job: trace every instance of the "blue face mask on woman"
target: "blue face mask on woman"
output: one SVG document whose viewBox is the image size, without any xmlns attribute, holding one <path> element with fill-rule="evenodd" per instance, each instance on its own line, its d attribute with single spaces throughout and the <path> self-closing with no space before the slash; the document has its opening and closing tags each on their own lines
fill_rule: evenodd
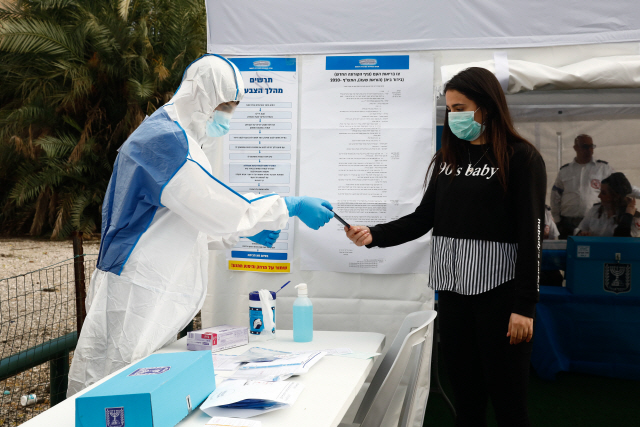
<svg viewBox="0 0 640 427">
<path fill-rule="evenodd" d="M 227 112 L 216 110 L 214 112 L 213 119 L 208 120 L 206 126 L 207 135 L 211 137 L 218 137 L 226 135 L 229 131 L 232 114 Z"/>
<path fill-rule="evenodd" d="M 479 123 L 474 120 L 474 114 L 479 108 L 474 111 L 452 112 L 448 112 L 448 120 L 449 126 L 454 135 L 461 139 L 468 141 L 473 141 L 477 139 L 485 129 L 485 126 Z"/>
</svg>

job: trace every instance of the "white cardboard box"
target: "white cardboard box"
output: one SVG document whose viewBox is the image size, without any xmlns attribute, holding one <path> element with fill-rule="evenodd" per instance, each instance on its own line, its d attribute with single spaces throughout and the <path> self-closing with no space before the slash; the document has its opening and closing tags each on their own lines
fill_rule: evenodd
<svg viewBox="0 0 640 427">
<path fill-rule="evenodd" d="M 216 352 L 248 344 L 249 340 L 248 327 L 242 327 L 222 325 L 188 333 L 187 340 L 187 349 L 195 351 L 208 350 Z"/>
</svg>

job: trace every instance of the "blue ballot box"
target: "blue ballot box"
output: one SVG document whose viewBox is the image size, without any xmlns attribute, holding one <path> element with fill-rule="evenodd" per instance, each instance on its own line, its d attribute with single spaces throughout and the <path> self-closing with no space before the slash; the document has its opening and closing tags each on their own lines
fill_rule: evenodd
<svg viewBox="0 0 640 427">
<path fill-rule="evenodd" d="M 102 384 L 84 394 L 76 399 L 76 427 L 173 427 L 205 400 L 215 388 L 215 379 L 211 351 L 188 352 L 157 354 L 151 355 Z"/>
<path fill-rule="evenodd" d="M 616 294 L 634 296 L 640 296 L 640 239 L 635 238 L 611 237 L 591 237 L 573 236 L 568 238 L 567 251 L 566 288 L 576 295 L 593 295 Z"/>
</svg>

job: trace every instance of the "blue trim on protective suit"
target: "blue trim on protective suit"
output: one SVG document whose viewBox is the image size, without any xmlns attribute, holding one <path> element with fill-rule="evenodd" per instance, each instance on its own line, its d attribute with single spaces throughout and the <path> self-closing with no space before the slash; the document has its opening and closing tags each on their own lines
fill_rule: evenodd
<svg viewBox="0 0 640 427">
<path fill-rule="evenodd" d="M 228 186 L 216 178 L 203 167 L 196 161 L 192 159 L 187 159 L 187 160 L 192 162 L 199 166 L 208 176 L 230 191 L 235 194 L 248 203 L 252 202 L 237 192 L 232 189 Z"/>
<path fill-rule="evenodd" d="M 162 107 L 140 125 L 123 144 L 117 157 L 103 204 L 102 238 L 97 268 L 119 275 L 140 238 L 148 229 L 159 207 L 161 193 L 166 184 L 183 165 L 188 154 L 188 141 L 182 129 L 177 127 Z"/>
<path fill-rule="evenodd" d="M 185 164 L 187 160 L 191 161 L 195 163 L 209 176 L 224 187 L 244 200 L 249 203 L 251 203 L 251 201 L 250 201 L 243 196 L 232 189 L 222 182 L 216 178 L 203 167 L 195 160 L 191 158 L 189 158 L 189 151 L 185 160 Z M 187 136 L 187 135 L 185 131 L 180 124 L 176 121 L 174 123 L 181 129 L 184 134 L 186 140 Z"/>
<path fill-rule="evenodd" d="M 192 162 L 199 166 L 209 177 L 213 179 L 221 185 L 245 201 L 250 204 L 255 201 L 268 197 L 272 196 L 276 196 L 278 194 L 272 194 L 261 196 L 255 199 L 249 200 L 216 178 L 210 173 L 201 165 L 195 160 L 188 158 L 187 160 Z"/>
</svg>

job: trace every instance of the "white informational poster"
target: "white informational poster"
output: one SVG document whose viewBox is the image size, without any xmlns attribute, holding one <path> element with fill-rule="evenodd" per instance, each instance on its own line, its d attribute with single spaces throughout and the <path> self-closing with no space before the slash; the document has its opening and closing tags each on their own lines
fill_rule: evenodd
<svg viewBox="0 0 640 427">
<path fill-rule="evenodd" d="M 371 226 L 391 221 L 413 212 L 422 200 L 425 175 L 433 153 L 433 59 L 429 54 L 413 53 L 404 55 L 308 56 L 302 61 L 301 109 L 300 195 L 324 198 L 331 202 L 335 212 L 350 224 Z M 357 247 L 346 238 L 342 225 L 337 220 L 333 220 L 317 232 L 302 226 L 299 230 L 301 269 L 359 273 L 394 274 L 427 272 L 429 255 L 429 235 L 391 249 Z"/>
<path fill-rule="evenodd" d="M 229 133 L 224 137 L 223 162 L 225 183 L 240 194 L 251 193 L 262 195 L 276 193 L 282 196 L 294 196 L 296 187 L 298 91 L 298 81 L 296 65 L 296 58 L 244 58 L 229 58 L 241 72 L 245 88 L 244 98 L 237 108 L 231 121 Z M 289 273 L 293 251 L 294 231 L 293 223 L 291 219 L 272 248 L 267 248 L 243 237 L 228 253 L 228 269 L 233 270 Z"/>
</svg>

